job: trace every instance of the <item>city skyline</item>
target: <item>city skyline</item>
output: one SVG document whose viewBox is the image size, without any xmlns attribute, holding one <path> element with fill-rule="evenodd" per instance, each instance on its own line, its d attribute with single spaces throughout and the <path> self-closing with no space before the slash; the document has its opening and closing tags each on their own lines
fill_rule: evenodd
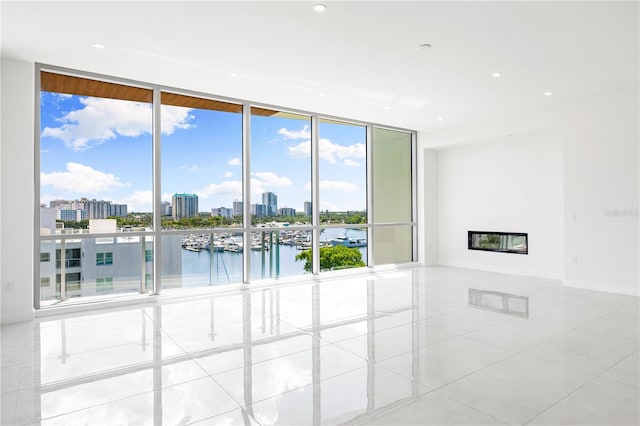
<svg viewBox="0 0 640 426">
<path fill-rule="evenodd" d="M 171 201 L 172 194 L 185 192 L 198 194 L 201 213 L 220 207 L 231 208 L 234 201 L 248 201 L 252 204 L 261 203 L 262 192 L 278 193 L 278 207 L 289 207 L 303 213 L 305 203 L 311 199 L 310 120 L 306 117 L 252 116 L 251 173 L 251 200 L 242 199 L 242 114 L 162 105 L 162 201 Z M 52 200 L 83 197 L 108 199 L 117 204 L 128 204 L 130 212 L 152 212 L 152 173 L 151 104 L 44 92 L 41 98 L 41 203 L 47 203 Z M 320 209 L 334 211 L 366 210 L 366 169 L 364 165 L 366 150 L 366 133 L 363 127 L 322 121 L 319 140 Z"/>
<path fill-rule="evenodd" d="M 130 214 L 149 213 L 151 212 L 128 212 L 128 204 L 116 204 L 111 200 L 103 200 L 82 198 L 73 200 L 63 199 L 50 200 L 48 204 L 42 202 L 40 207 L 57 210 L 57 219 L 65 221 L 79 221 L 93 218 L 124 217 Z M 294 208 L 286 206 L 279 207 L 275 204 L 276 211 L 269 214 L 267 207 L 264 203 L 254 203 L 250 205 L 252 214 L 259 217 L 292 216 L 312 216 L 312 201 L 304 201 L 304 211 L 299 211 Z M 197 215 L 203 215 L 220 216 L 228 218 L 242 216 L 243 212 L 242 202 L 235 200 L 230 208 L 225 205 L 205 210 L 197 209 Z M 171 216 L 175 219 L 196 216 L 191 214 L 185 216 L 181 214 L 174 214 L 173 210 L 176 197 L 195 196 L 197 206 L 198 202 L 197 194 L 177 193 L 172 195 L 172 201 L 162 201 L 160 216 Z M 109 206 L 109 214 L 92 215 L 90 204 L 103 204 Z M 262 194 L 263 198 L 269 194 L 273 195 L 277 198 L 277 194 L 266 192 Z M 336 213 L 357 212 L 349 210 L 345 211 L 337 211 Z M 260 213 L 256 213 L 255 209 L 262 209 Z"/>
</svg>

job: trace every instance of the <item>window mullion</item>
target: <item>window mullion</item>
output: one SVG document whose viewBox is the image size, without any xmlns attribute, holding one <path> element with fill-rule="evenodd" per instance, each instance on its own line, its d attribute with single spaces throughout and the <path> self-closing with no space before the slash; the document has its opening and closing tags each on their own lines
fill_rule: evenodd
<svg viewBox="0 0 640 426">
<path fill-rule="evenodd" d="M 161 93 L 159 88 L 155 87 L 153 91 L 153 125 L 152 129 L 153 133 L 152 137 L 153 143 L 152 154 L 153 168 L 152 166 L 153 180 L 153 240 L 154 260 L 153 264 L 154 294 L 160 294 L 162 289 L 161 265 L 162 241 L 161 234 L 162 228 L 161 219 L 162 215 L 161 184 Z M 146 287 L 146 283 L 141 284 Z"/>
<path fill-rule="evenodd" d="M 312 174 L 311 178 L 312 186 L 312 224 L 313 228 L 312 237 L 312 272 L 315 276 L 320 273 L 320 254 L 319 247 L 320 243 L 319 196 L 319 120 L 317 115 L 313 115 L 311 119 L 311 168 Z"/>
</svg>

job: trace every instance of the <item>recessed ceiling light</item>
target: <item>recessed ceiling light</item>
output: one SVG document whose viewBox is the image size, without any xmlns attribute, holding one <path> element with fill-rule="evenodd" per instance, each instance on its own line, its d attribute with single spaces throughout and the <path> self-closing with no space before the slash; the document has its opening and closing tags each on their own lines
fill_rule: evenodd
<svg viewBox="0 0 640 426">
<path fill-rule="evenodd" d="M 427 50 L 431 48 L 432 46 L 432 45 L 428 43 L 424 43 L 419 45 L 418 44 L 418 49 L 421 50 Z"/>
<path fill-rule="evenodd" d="M 326 93 L 320 93 L 319 96 L 322 97 L 326 96 Z"/>
<path fill-rule="evenodd" d="M 100 43 L 94 43 L 93 46 L 94 48 L 99 49 L 104 49 L 106 46 L 104 44 Z"/>
<path fill-rule="evenodd" d="M 548 92 L 544 92 L 544 96 L 551 96 L 552 94 L 552 92 L 550 91 L 546 91 Z"/>
<path fill-rule="evenodd" d="M 324 12 L 327 8 L 328 7 L 324 4 L 317 4 L 313 6 L 313 10 L 317 12 Z"/>
<path fill-rule="evenodd" d="M 494 72 L 492 75 L 493 77 L 498 78 L 502 76 L 502 73 L 500 72 Z"/>
<path fill-rule="evenodd" d="M 438 117 L 437 120 L 438 121 L 443 121 L 443 118 L 442 117 Z"/>
<path fill-rule="evenodd" d="M 384 108 L 385 110 L 389 110 L 392 109 L 388 106 L 385 106 Z"/>
<path fill-rule="evenodd" d="M 234 77 L 238 77 L 238 74 L 236 73 L 230 73 L 230 76 L 236 78 Z"/>
</svg>

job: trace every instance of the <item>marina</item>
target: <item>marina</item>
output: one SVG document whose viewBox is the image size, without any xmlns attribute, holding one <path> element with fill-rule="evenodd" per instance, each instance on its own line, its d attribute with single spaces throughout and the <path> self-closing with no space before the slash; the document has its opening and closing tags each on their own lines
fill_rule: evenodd
<svg viewBox="0 0 640 426">
<path fill-rule="evenodd" d="M 226 232 L 222 233 L 208 233 L 188 234 L 182 237 L 182 277 L 172 277 L 173 279 L 180 278 L 183 287 L 203 286 L 242 282 L 242 254 L 245 247 L 241 233 Z M 304 261 L 296 261 L 295 257 L 302 251 L 311 248 L 312 230 L 285 230 L 277 231 L 252 232 L 250 247 L 251 280 L 267 279 L 305 274 Z M 361 253 L 363 261 L 367 262 L 366 229 L 324 228 L 321 236 L 320 247 L 351 244 L 350 241 L 355 241 L 358 249 Z M 209 242 L 213 236 L 213 245 Z"/>
</svg>

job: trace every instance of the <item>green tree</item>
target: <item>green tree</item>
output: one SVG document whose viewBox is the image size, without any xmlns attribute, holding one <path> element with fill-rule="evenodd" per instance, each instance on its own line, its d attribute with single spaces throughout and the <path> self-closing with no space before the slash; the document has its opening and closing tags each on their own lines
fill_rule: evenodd
<svg viewBox="0 0 640 426">
<path fill-rule="evenodd" d="M 366 266 L 365 262 L 362 259 L 361 252 L 356 248 L 351 248 L 340 245 L 320 248 L 320 267 L 321 271 L 325 271 L 332 270 Z M 304 269 L 308 272 L 312 271 L 313 258 L 311 250 L 306 250 L 296 255 L 296 261 L 305 261 Z"/>
</svg>

